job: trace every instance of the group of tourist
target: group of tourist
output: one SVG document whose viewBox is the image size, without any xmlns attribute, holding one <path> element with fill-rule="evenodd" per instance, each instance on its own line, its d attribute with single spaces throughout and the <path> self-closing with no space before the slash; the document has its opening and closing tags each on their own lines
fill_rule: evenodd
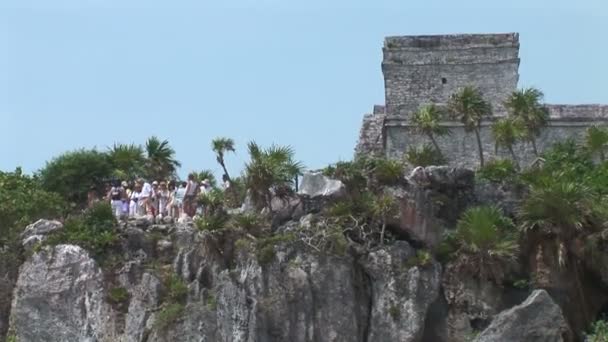
<svg viewBox="0 0 608 342">
<path fill-rule="evenodd" d="M 177 219 L 185 215 L 192 217 L 198 213 L 202 213 L 203 209 L 197 202 L 197 196 L 211 191 L 211 185 L 208 179 L 203 180 L 199 185 L 196 180 L 196 176 L 192 174 L 188 176 L 188 181 L 157 181 L 149 182 L 141 178 L 133 182 L 114 180 L 107 185 L 105 195 L 102 199 L 110 202 L 114 215 L 118 218 L 137 217 L 149 215 L 160 218 L 169 216 Z M 89 192 L 88 200 L 89 206 L 100 200 L 96 189 L 92 188 Z"/>
</svg>

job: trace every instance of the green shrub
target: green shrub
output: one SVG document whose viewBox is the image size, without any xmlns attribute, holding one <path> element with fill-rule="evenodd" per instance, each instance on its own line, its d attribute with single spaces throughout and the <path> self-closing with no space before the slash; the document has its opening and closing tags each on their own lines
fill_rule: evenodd
<svg viewBox="0 0 608 342">
<path fill-rule="evenodd" d="M 480 168 L 477 174 L 479 178 L 488 180 L 494 182 L 501 182 L 509 180 L 514 178 L 517 173 L 517 169 L 515 164 L 512 160 L 508 159 L 495 159 L 487 162 L 484 166 Z"/>
<path fill-rule="evenodd" d="M 293 233 L 284 233 L 278 234 L 265 238 L 261 238 L 256 241 L 256 252 L 258 263 L 262 265 L 270 263 L 274 259 L 275 255 L 275 246 L 284 243 L 288 243 L 294 241 L 296 237 Z"/>
<path fill-rule="evenodd" d="M 171 304 L 163 306 L 163 308 L 157 313 L 154 324 L 154 327 L 159 330 L 164 330 L 179 319 L 183 314 L 185 308 L 183 304 L 177 303 L 171 303 Z"/>
<path fill-rule="evenodd" d="M 82 215 L 68 218 L 64 224 L 64 228 L 54 233 L 47 239 L 45 243 L 50 245 L 65 244 L 75 244 L 87 250 L 92 253 L 94 257 L 100 257 L 106 254 L 113 245 L 118 241 L 119 237 L 116 227 L 116 221 L 109 204 L 105 202 L 99 202 L 92 207 L 84 211 Z"/>
<path fill-rule="evenodd" d="M 406 153 L 406 159 L 408 163 L 414 166 L 420 166 L 424 167 L 434 165 L 443 165 L 447 162 L 443 155 L 438 151 L 431 145 L 426 144 L 420 147 L 410 147 Z"/>
<path fill-rule="evenodd" d="M 241 213 L 231 217 L 231 225 L 236 228 L 242 228 L 248 231 L 252 231 L 252 230 L 261 228 L 264 223 L 263 218 L 259 215 L 255 213 Z"/>
<path fill-rule="evenodd" d="M 432 255 L 429 251 L 425 250 L 418 250 L 415 256 L 409 259 L 408 259 L 407 263 L 408 267 L 414 267 L 416 266 L 421 267 L 425 267 L 431 264 L 433 259 Z"/>
<path fill-rule="evenodd" d="M 584 341 L 593 342 L 604 342 L 608 341 L 608 321 L 602 319 L 595 322 L 591 324 L 591 328 L 589 333 L 585 334 L 586 340 Z"/>
<path fill-rule="evenodd" d="M 342 181 L 346 188 L 351 193 L 355 193 L 359 191 L 363 191 L 365 188 L 367 183 L 366 172 L 366 167 L 367 159 L 363 158 L 360 158 L 354 161 L 339 162 L 332 166 L 328 166 L 323 172 L 326 176 Z"/>
<path fill-rule="evenodd" d="M 214 295 L 210 294 L 209 294 L 206 300 L 206 305 L 209 310 L 213 311 L 217 310 L 217 300 Z"/>
<path fill-rule="evenodd" d="M 202 193 L 198 195 L 197 201 L 199 205 L 202 205 L 205 209 L 207 214 L 214 214 L 222 209 L 225 201 L 224 192 L 219 189 L 215 188 L 206 193 Z"/>
<path fill-rule="evenodd" d="M 103 183 L 112 177 L 113 169 L 112 164 L 107 154 L 98 151 L 94 149 L 90 150 L 81 149 L 63 154 L 46 163 L 45 167 L 39 171 L 39 176 L 42 186 L 49 191 L 55 192 L 61 195 L 69 202 L 83 208 L 87 201 L 87 194 L 90 188 L 94 187 L 101 191 Z"/>
<path fill-rule="evenodd" d="M 172 303 L 185 301 L 188 292 L 188 288 L 185 282 L 180 277 L 175 274 L 170 274 L 165 280 L 165 285 L 167 289 L 167 300 Z"/>
<path fill-rule="evenodd" d="M 17 257 L 18 248 L 15 247 L 19 244 L 19 236 L 25 227 L 29 224 L 41 218 L 51 219 L 63 217 L 67 210 L 67 206 L 64 200 L 58 194 L 49 192 L 42 188 L 35 178 L 22 174 L 21 169 L 17 168 L 14 172 L 0 172 L 0 265 L 5 261 Z"/>
<path fill-rule="evenodd" d="M 110 303 L 115 304 L 121 304 L 127 302 L 129 299 L 129 294 L 127 290 L 123 287 L 112 287 L 108 292 L 107 298 Z"/>
<path fill-rule="evenodd" d="M 480 206 L 467 209 L 457 223 L 457 227 L 454 238 L 454 242 L 458 248 L 456 253 L 461 257 L 459 266 L 465 271 L 482 279 L 491 279 L 500 284 L 504 278 L 504 272 L 509 267 L 505 264 L 515 262 L 519 252 L 519 248 L 516 231 L 512 221 L 504 215 L 499 208 L 492 206 Z"/>
<path fill-rule="evenodd" d="M 404 165 L 400 161 L 388 159 L 378 159 L 375 161 L 375 165 L 373 169 L 373 174 L 376 179 L 380 184 L 389 185 L 394 185 L 399 183 L 403 179 L 404 169 Z"/>
<path fill-rule="evenodd" d="M 216 213 L 218 214 L 213 214 L 201 217 L 196 220 L 195 223 L 198 229 L 202 231 L 216 231 L 225 228 L 226 224 L 228 220 L 228 216 L 223 213 Z"/>
</svg>

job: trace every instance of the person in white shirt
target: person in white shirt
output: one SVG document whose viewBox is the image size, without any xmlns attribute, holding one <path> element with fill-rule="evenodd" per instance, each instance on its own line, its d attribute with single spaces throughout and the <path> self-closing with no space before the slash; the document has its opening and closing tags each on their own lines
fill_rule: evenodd
<svg viewBox="0 0 608 342">
<path fill-rule="evenodd" d="M 138 180 L 138 182 L 142 187 L 139 197 L 138 205 L 144 210 L 146 214 L 152 214 L 152 206 L 151 199 L 153 195 L 153 189 L 151 184 L 147 182 L 142 179 Z"/>
<path fill-rule="evenodd" d="M 139 198 L 140 194 L 141 186 L 139 183 L 136 183 L 129 197 L 130 201 L 129 206 L 129 217 L 135 217 L 140 215 L 140 209 L 139 211 L 140 206 L 138 202 L 139 202 Z"/>
</svg>

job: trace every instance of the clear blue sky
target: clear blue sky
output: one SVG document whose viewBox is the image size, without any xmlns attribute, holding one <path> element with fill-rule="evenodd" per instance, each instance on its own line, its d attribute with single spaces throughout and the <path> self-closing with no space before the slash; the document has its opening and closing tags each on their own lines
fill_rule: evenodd
<svg viewBox="0 0 608 342">
<path fill-rule="evenodd" d="M 142 143 L 152 134 L 169 140 L 183 164 L 180 174 L 208 167 L 219 172 L 208 144 L 214 136 L 234 137 L 239 153 L 226 161 L 235 173 L 246 159 L 245 143 L 252 139 L 264 145 L 274 142 L 294 146 L 298 158 L 311 168 L 351 158 L 363 113 L 385 100 L 380 66 L 383 37 L 390 35 L 497 32 L 520 32 L 521 50 L 520 85 L 544 89 L 548 103 L 608 103 L 605 83 L 608 79 L 608 0 L 519 0 L 499 1 L 477 0 L 398 0 L 307 0 L 226 0 L 216 1 L 194 0 L 1 0 L 0 9 L 0 170 L 11 170 L 20 164 L 28 173 L 41 168 L 48 159 L 64 151 L 84 147 L 106 148 L 115 142 Z"/>
</svg>

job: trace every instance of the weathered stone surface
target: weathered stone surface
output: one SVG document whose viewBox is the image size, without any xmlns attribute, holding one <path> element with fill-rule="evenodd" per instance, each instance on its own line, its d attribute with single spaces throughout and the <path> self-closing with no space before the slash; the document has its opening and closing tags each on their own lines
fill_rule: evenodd
<svg viewBox="0 0 608 342">
<path fill-rule="evenodd" d="M 474 331 L 487 326 L 494 316 L 504 308 L 502 297 L 503 289 L 490 281 L 485 280 L 481 280 L 468 274 L 464 274 L 454 267 L 453 264 L 448 264 L 443 275 L 442 283 L 444 296 L 448 305 L 447 328 L 448 340 L 452 342 L 465 342 Z"/>
<path fill-rule="evenodd" d="M 48 234 L 63 228 L 62 222 L 51 220 L 40 219 L 34 223 L 27 226 L 24 230 L 21 235 L 22 241 L 22 245 L 25 250 L 29 250 L 34 246 L 44 240 Z"/>
<path fill-rule="evenodd" d="M 488 328 L 483 331 L 475 340 L 475 342 L 493 342 L 497 341 L 530 342 L 551 342 L 572 341 L 572 336 L 568 326 L 560 308 L 545 290 L 536 290 L 521 304 L 505 311 L 496 316 Z"/>
<path fill-rule="evenodd" d="M 344 194 L 344 186 L 341 181 L 329 178 L 320 172 L 308 172 L 304 174 L 300 187 L 299 194 L 308 196 L 314 198 L 322 196 L 325 197 L 338 197 Z"/>
<path fill-rule="evenodd" d="M 443 237 L 444 230 L 454 226 L 462 211 L 474 202 L 474 175 L 472 171 L 465 169 L 460 169 L 444 166 L 430 166 L 425 168 L 417 167 L 407 177 L 408 185 L 404 187 L 394 187 L 386 189 L 389 194 L 398 199 L 400 215 L 398 225 L 400 230 L 398 234 L 407 236 L 409 239 L 421 242 L 426 246 L 433 247 L 439 244 Z"/>
<path fill-rule="evenodd" d="M 383 109 L 364 116 L 356 149 L 356 155 L 380 155 L 401 160 L 409 148 L 431 143 L 427 136 L 417 133 L 409 118 L 422 105 L 435 104 L 442 108 L 447 104 L 449 96 L 466 86 L 473 86 L 479 89 L 492 107 L 493 115 L 499 117 L 507 115 L 503 103 L 507 96 L 517 89 L 519 60 L 519 35 L 515 33 L 497 34 L 435 35 L 387 37 L 383 49 L 382 69 L 384 77 L 386 107 L 376 106 Z M 547 107 L 551 120 L 538 138 L 537 143 L 540 152 L 567 137 L 581 139 L 588 126 L 608 123 L 608 105 L 552 105 Z M 443 154 L 453 166 L 473 168 L 479 166 L 477 142 L 474 134 L 465 131 L 460 122 L 446 117 L 442 125 L 450 129 L 452 135 L 436 138 Z M 509 158 L 509 152 L 503 149 L 496 151 L 491 131 L 492 119 L 481 123 L 481 137 L 484 156 L 487 161 L 492 157 Z M 516 144 L 515 151 L 521 165 L 528 165 L 536 159 L 531 144 Z"/>
<path fill-rule="evenodd" d="M 111 319 L 112 315 L 111 309 L 104 299 L 103 274 L 94 261 L 85 250 L 73 245 L 60 245 L 46 248 L 35 254 L 22 265 L 15 289 L 11 313 L 11 327 L 19 341 L 104 341 L 113 339 L 114 331 Z"/>
<path fill-rule="evenodd" d="M 393 245 L 373 252 L 362 260 L 364 268 L 372 280 L 372 298 L 371 317 L 369 331 L 369 341 L 390 341 L 413 342 L 422 340 L 428 308 L 437 298 L 439 292 L 441 273 L 441 266 L 433 261 L 429 265 L 409 267 L 404 267 L 411 258 L 415 256 L 415 250 L 403 241 L 399 241 Z"/>
</svg>

